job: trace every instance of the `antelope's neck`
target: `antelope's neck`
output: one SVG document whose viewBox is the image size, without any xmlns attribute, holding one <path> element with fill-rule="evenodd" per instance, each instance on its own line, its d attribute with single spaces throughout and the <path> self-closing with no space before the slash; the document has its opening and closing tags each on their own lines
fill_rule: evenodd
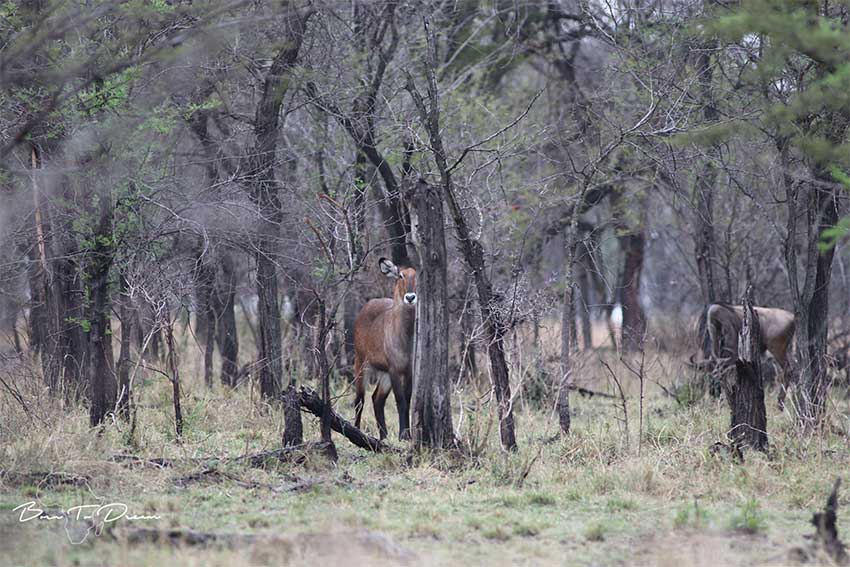
<svg viewBox="0 0 850 567">
<path fill-rule="evenodd" d="M 415 308 L 409 308 L 402 304 L 396 303 L 393 308 L 396 312 L 393 318 L 394 324 L 393 335 L 399 343 L 405 350 L 409 350 L 412 346 L 412 342 L 415 326 Z"/>
</svg>

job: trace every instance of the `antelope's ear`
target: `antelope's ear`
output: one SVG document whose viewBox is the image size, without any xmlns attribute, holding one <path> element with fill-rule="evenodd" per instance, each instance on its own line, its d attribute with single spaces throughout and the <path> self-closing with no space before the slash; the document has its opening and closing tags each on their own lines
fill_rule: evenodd
<svg viewBox="0 0 850 567">
<path fill-rule="evenodd" d="M 398 279 L 401 277 L 397 266 L 387 258 L 383 257 L 378 260 L 380 271 L 386 276 L 390 278 Z"/>
</svg>

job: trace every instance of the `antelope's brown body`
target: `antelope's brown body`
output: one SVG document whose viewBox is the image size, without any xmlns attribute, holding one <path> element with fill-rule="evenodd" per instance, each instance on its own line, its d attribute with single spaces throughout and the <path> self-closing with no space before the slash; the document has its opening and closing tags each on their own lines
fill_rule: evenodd
<svg viewBox="0 0 850 567">
<path fill-rule="evenodd" d="M 387 432 L 384 411 L 385 402 L 391 390 L 394 394 L 399 415 L 399 435 L 402 440 L 409 436 L 409 411 L 412 392 L 412 362 L 416 306 L 416 271 L 412 268 L 398 268 L 382 257 L 379 263 L 384 274 L 396 280 L 392 298 L 372 299 L 362 308 L 355 321 L 354 332 L 355 359 L 354 364 L 355 392 L 355 426 L 360 428 L 367 378 L 378 378 L 372 397 L 374 410 L 381 438 L 386 438 Z"/>
</svg>

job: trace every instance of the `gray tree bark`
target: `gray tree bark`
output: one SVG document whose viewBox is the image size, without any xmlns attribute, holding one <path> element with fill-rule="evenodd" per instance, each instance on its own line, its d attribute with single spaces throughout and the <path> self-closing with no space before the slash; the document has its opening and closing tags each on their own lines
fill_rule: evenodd
<svg viewBox="0 0 850 567">
<path fill-rule="evenodd" d="M 442 198 L 439 188 L 420 180 L 417 184 L 413 200 L 416 217 L 416 232 L 420 263 L 417 273 L 417 294 L 420 299 L 417 305 L 412 405 L 412 439 L 415 445 L 436 448 L 450 447 L 455 443 L 451 411 L 448 365 L 448 314 L 447 259 Z"/>
</svg>

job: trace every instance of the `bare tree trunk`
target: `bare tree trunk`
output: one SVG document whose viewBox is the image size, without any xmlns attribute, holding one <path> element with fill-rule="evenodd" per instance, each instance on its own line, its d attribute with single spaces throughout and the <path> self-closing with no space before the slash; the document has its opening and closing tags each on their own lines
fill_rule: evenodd
<svg viewBox="0 0 850 567">
<path fill-rule="evenodd" d="M 322 393 L 322 411 L 320 420 L 321 426 L 321 436 L 327 450 L 329 458 L 334 461 L 338 460 L 337 452 L 331 436 L 331 424 L 333 415 L 332 402 L 330 391 L 330 376 L 331 370 L 327 355 L 327 348 L 328 336 L 334 324 L 334 321 L 328 321 L 326 306 L 324 300 L 317 297 L 318 309 L 318 324 L 319 330 L 317 334 L 313 349 L 317 367 L 320 373 L 320 382 Z"/>
<path fill-rule="evenodd" d="M 27 278 L 29 293 L 29 316 L 27 320 L 27 336 L 31 351 L 41 357 L 45 349 L 48 335 L 47 324 L 47 310 L 45 296 L 45 287 L 42 281 L 45 274 L 39 260 L 37 246 L 33 246 L 28 250 L 29 264 L 27 272 Z"/>
<path fill-rule="evenodd" d="M 204 383 L 208 389 L 212 389 L 213 385 L 213 363 L 215 347 L 215 338 L 214 334 L 215 328 L 214 319 L 209 319 L 207 331 L 208 335 L 204 341 L 204 358 L 203 362 L 204 372 Z"/>
<path fill-rule="evenodd" d="M 620 289 L 622 299 L 621 303 L 623 311 L 622 332 L 622 350 L 627 351 L 640 351 L 646 329 L 646 319 L 640 303 L 640 286 L 644 257 L 645 242 L 643 222 L 635 232 L 620 237 L 621 246 L 625 253 L 624 265 Z"/>
<path fill-rule="evenodd" d="M 118 384 L 118 397 L 116 405 L 119 415 L 124 419 L 129 419 L 130 415 L 129 411 L 132 401 L 130 397 L 130 374 L 132 366 L 131 355 L 131 339 L 133 318 L 133 311 L 130 304 L 131 300 L 126 294 L 127 284 L 125 276 L 121 273 L 120 278 L 119 318 L 121 325 L 120 349 L 117 366 Z"/>
<path fill-rule="evenodd" d="M 183 429 L 183 419 L 181 405 L 181 398 L 179 369 L 174 341 L 173 330 L 173 323 L 170 313 L 165 313 L 167 320 L 165 329 L 166 335 L 166 343 L 169 375 L 172 385 L 172 397 L 175 421 L 175 434 L 178 441 L 182 439 Z"/>
<path fill-rule="evenodd" d="M 739 336 L 736 363 L 736 381 L 726 380 L 726 394 L 731 410 L 731 425 L 729 435 L 730 439 L 739 451 L 746 446 L 764 452 L 768 445 L 766 413 L 762 375 L 760 362 L 761 350 L 760 327 L 758 318 L 753 308 L 752 286 L 748 285 L 743 302 L 744 311 L 742 328 Z"/>
<path fill-rule="evenodd" d="M 801 311 L 798 323 L 797 344 L 797 353 L 800 360 L 800 382 L 796 392 L 798 418 L 805 429 L 811 431 L 820 423 L 823 417 L 829 385 L 827 356 L 829 312 L 829 290 L 835 247 L 823 248 L 819 246 L 824 233 L 838 222 L 837 185 L 827 171 L 817 171 L 815 179 L 809 189 L 808 219 L 809 223 L 808 252 L 804 287 L 801 294 Z"/>
<path fill-rule="evenodd" d="M 646 327 L 645 315 L 640 303 L 640 287 L 645 251 L 646 200 L 640 196 L 636 197 L 637 203 L 628 205 L 630 210 L 638 209 L 638 218 L 632 221 L 626 213 L 626 206 L 620 193 L 614 192 L 611 196 L 611 206 L 616 210 L 614 224 L 618 234 L 618 244 L 623 253 L 623 262 L 617 289 L 617 298 L 622 308 L 621 341 L 621 349 L 625 352 L 633 352 L 641 350 Z"/>
<path fill-rule="evenodd" d="M 475 313 L 465 297 L 460 318 L 460 331 L 461 333 L 460 342 L 462 350 L 461 354 L 462 358 L 462 369 L 467 381 L 471 381 L 478 376 L 478 370 L 476 356 L 476 344 L 474 338 Z"/>
<path fill-rule="evenodd" d="M 581 321 L 582 339 L 582 346 L 583 350 L 589 350 L 593 348 L 592 333 L 592 322 L 590 308 L 592 303 L 591 294 L 592 290 L 590 280 L 591 276 L 589 272 L 590 269 L 587 264 L 587 261 L 583 260 L 578 278 L 579 294 L 579 317 Z M 586 246 L 583 246 L 585 254 L 587 255 Z"/>
<path fill-rule="evenodd" d="M 273 60 L 263 84 L 262 96 L 257 106 L 254 125 L 254 144 L 246 160 L 247 187 L 251 197 L 257 205 L 260 222 L 256 245 L 258 310 L 260 343 L 258 347 L 260 362 L 260 389 L 263 398 L 274 399 L 279 398 L 283 370 L 278 278 L 276 266 L 277 246 L 283 214 L 280 197 L 280 185 L 275 175 L 281 106 L 289 87 L 288 75 L 296 63 L 308 20 L 314 11 L 310 10 L 303 13 L 291 8 L 291 13 L 284 26 L 285 41 Z"/>
<path fill-rule="evenodd" d="M 570 329 L 570 346 L 574 351 L 578 351 L 578 324 L 577 322 L 579 309 L 580 295 L 575 276 L 573 276 L 573 285 L 574 287 L 571 299 L 573 301 L 572 312 L 572 317 L 569 321 Z"/>
<path fill-rule="evenodd" d="M 107 190 L 98 197 L 98 210 L 99 220 L 94 232 L 94 246 L 88 258 L 86 269 L 86 278 L 91 291 L 91 312 L 89 318 L 91 325 L 89 335 L 91 361 L 89 365 L 90 379 L 89 384 L 90 414 L 90 424 L 95 426 L 103 422 L 107 414 L 115 409 L 117 389 L 112 346 L 111 319 L 111 309 L 108 282 L 109 271 L 113 261 L 114 249 L 114 239 L 112 219 L 112 205 L 111 196 Z"/>
<path fill-rule="evenodd" d="M 232 254 L 228 251 L 224 251 L 221 258 L 222 277 L 220 283 L 220 287 L 217 291 L 217 339 L 219 352 L 221 360 L 221 383 L 234 388 L 239 370 L 238 363 L 239 346 L 235 314 L 236 278 L 234 271 Z"/>
<path fill-rule="evenodd" d="M 695 234 L 695 255 L 703 301 L 707 305 L 718 301 L 717 284 L 714 270 L 718 263 L 717 245 L 714 228 L 713 201 L 718 172 L 715 162 L 719 155 L 719 147 L 713 145 L 708 150 L 702 169 L 697 176 L 695 188 L 696 197 Z M 712 91 L 713 71 L 711 64 L 712 53 L 717 47 L 717 39 L 712 39 L 698 46 L 697 63 L 697 72 L 701 89 L 701 96 L 703 107 L 703 119 L 708 124 L 717 123 L 719 116 Z"/>
<path fill-rule="evenodd" d="M 571 426 L 571 419 L 569 393 L 572 376 L 572 334 L 575 328 L 574 324 L 575 314 L 574 288 L 572 280 L 572 268 L 568 266 L 568 274 L 566 278 L 562 314 L 561 359 L 561 377 L 558 384 L 557 399 L 557 409 L 560 430 L 564 434 L 569 434 Z M 572 263 L 572 253 L 568 253 L 568 265 Z M 569 243 L 570 250 L 574 249 L 573 244 Z"/>
<path fill-rule="evenodd" d="M 260 342 L 258 346 L 260 366 L 259 371 L 260 390 L 263 397 L 269 399 L 273 399 L 279 395 L 283 370 L 281 336 L 280 313 L 278 299 L 278 284 L 276 268 L 272 258 L 262 252 L 257 254 L 257 288 L 259 300 L 258 311 Z"/>
<path fill-rule="evenodd" d="M 294 381 L 289 384 L 284 392 L 284 422 L 283 445 L 284 447 L 301 445 L 303 442 L 303 426 L 301 418 L 299 394 Z"/>
<path fill-rule="evenodd" d="M 448 344 L 449 340 L 447 274 L 447 259 L 442 198 L 438 187 L 432 186 L 420 180 L 417 185 L 414 197 L 416 220 L 417 249 L 420 253 L 420 265 L 417 274 L 417 293 L 428 300 L 417 303 L 414 370 L 414 386 L 412 398 L 412 439 L 415 445 L 439 448 L 453 446 L 455 442 L 452 422 L 448 368 Z"/>
<path fill-rule="evenodd" d="M 79 248 L 69 225 L 59 230 L 59 256 L 53 263 L 54 279 L 53 290 L 58 312 L 62 313 L 58 323 L 60 330 L 60 352 L 62 360 L 62 379 L 66 400 L 88 399 L 88 380 L 87 367 L 89 344 L 88 337 L 81 323 L 87 319 L 85 300 L 85 291 L 80 284 L 81 279 L 79 265 L 74 259 L 80 257 Z"/>
<path fill-rule="evenodd" d="M 42 154 L 34 143 L 31 147 L 31 169 L 35 224 L 35 232 L 34 267 L 30 277 L 30 285 L 32 294 L 31 325 L 31 340 L 41 357 L 43 377 L 47 386 L 52 393 L 56 393 L 61 386 L 61 366 L 60 331 L 58 323 L 60 316 L 60 310 L 56 300 L 61 300 L 61 289 L 57 289 L 51 276 L 48 257 L 49 244 L 48 239 L 52 232 L 47 209 L 47 203 L 39 186 L 38 171 L 43 168 Z"/>
<path fill-rule="evenodd" d="M 212 387 L 214 350 L 217 343 L 221 360 L 221 383 L 235 388 L 238 371 L 238 342 L 234 310 L 235 286 L 232 255 L 227 249 L 221 251 L 214 259 L 210 259 L 211 251 L 202 249 L 200 254 L 204 254 L 208 258 L 199 258 L 200 283 L 199 296 L 200 301 L 199 326 L 205 346 L 204 357 L 204 379 L 208 387 Z M 215 90 L 212 81 L 205 81 L 199 88 L 193 101 L 197 108 L 185 120 L 199 141 L 206 157 L 204 166 L 207 182 L 212 186 L 220 181 L 219 165 L 231 176 L 236 176 L 235 168 L 229 161 L 219 159 L 219 145 L 209 131 L 209 119 L 215 116 L 215 110 L 203 108 L 203 104 Z M 223 276 L 219 282 L 217 266 L 222 268 Z"/>
<path fill-rule="evenodd" d="M 212 388 L 213 382 L 213 359 L 216 335 L 216 315 L 214 307 L 215 283 L 216 270 L 211 257 L 211 251 L 206 248 L 206 243 L 202 240 L 198 245 L 198 251 L 196 260 L 195 283 L 198 306 L 196 318 L 197 335 L 203 345 L 203 370 L 204 382 L 207 388 Z"/>
<path fill-rule="evenodd" d="M 575 206 L 571 213 L 571 220 L 567 228 L 565 236 L 565 244 L 567 255 L 564 280 L 565 287 L 562 308 L 562 321 L 560 369 L 560 379 L 558 383 L 556 408 L 558 415 L 560 431 L 564 434 L 569 434 L 571 426 L 571 419 L 569 393 L 572 380 L 572 356 L 574 340 L 573 336 L 576 330 L 575 321 L 575 275 L 576 253 L 578 244 L 577 239 L 578 214 L 579 206 Z M 584 198 L 585 190 L 581 191 L 580 199 Z"/>
</svg>

